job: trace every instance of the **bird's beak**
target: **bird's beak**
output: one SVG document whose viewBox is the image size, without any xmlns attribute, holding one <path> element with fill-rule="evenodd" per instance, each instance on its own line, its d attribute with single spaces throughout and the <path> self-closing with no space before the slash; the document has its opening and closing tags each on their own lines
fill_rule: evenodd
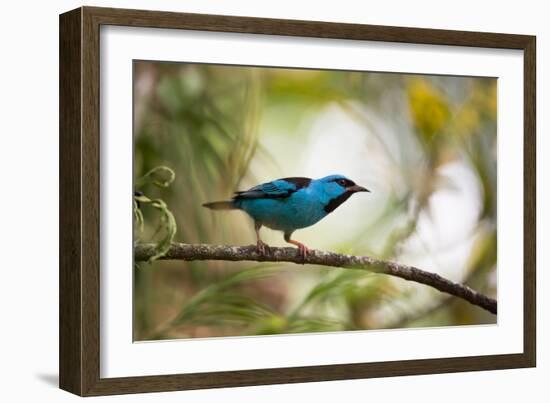
<svg viewBox="0 0 550 403">
<path fill-rule="evenodd" d="M 346 190 L 354 193 L 359 192 L 369 192 L 371 191 L 361 186 L 357 185 L 353 185 L 346 188 Z"/>
</svg>

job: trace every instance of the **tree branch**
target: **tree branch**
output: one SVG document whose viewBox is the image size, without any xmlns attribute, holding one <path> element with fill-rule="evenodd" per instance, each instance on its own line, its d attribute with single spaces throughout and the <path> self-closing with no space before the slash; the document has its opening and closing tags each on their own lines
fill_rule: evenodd
<svg viewBox="0 0 550 403">
<path fill-rule="evenodd" d="M 497 301 L 472 289 L 468 286 L 453 282 L 435 273 L 427 272 L 414 267 L 398 263 L 381 260 L 366 256 L 356 256 L 316 250 L 310 250 L 304 261 L 295 248 L 287 247 L 271 247 L 269 254 L 263 255 L 259 254 L 255 246 L 237 246 L 198 244 L 188 244 L 174 243 L 161 259 L 190 261 L 195 260 L 255 261 L 262 262 L 287 262 L 301 264 L 309 264 L 360 270 L 389 275 L 430 286 L 442 292 L 461 298 L 494 314 L 497 314 Z M 134 249 L 135 261 L 146 261 L 155 254 L 155 244 L 137 244 Z"/>
</svg>

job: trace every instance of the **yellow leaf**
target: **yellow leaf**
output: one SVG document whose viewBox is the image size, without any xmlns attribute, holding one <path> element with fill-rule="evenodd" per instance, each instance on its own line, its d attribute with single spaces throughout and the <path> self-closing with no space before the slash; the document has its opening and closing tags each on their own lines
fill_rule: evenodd
<svg viewBox="0 0 550 403">
<path fill-rule="evenodd" d="M 407 92 L 412 121 L 425 143 L 430 144 L 446 125 L 450 117 L 449 107 L 444 97 L 435 86 L 425 79 L 420 78 L 416 78 L 410 82 L 407 88 Z"/>
</svg>

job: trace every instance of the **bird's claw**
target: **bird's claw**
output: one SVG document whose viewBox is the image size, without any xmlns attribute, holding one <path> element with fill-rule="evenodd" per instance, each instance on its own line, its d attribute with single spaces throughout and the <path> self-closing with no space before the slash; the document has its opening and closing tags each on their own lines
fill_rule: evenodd
<svg viewBox="0 0 550 403">
<path fill-rule="evenodd" d="M 258 240 L 256 245 L 257 251 L 259 254 L 264 256 L 270 254 L 270 249 L 269 245 L 264 242 L 260 240 Z"/>
<path fill-rule="evenodd" d="M 305 261 L 309 252 L 309 250 L 305 245 L 301 244 L 299 244 L 298 247 L 298 254 L 302 259 L 303 263 L 305 263 Z"/>
</svg>

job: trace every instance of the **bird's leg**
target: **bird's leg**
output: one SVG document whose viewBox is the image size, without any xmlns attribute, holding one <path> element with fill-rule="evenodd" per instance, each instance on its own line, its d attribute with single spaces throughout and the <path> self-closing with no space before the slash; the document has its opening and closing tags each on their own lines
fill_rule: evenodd
<svg viewBox="0 0 550 403">
<path fill-rule="evenodd" d="M 308 253 L 309 253 L 309 249 L 303 244 L 297 241 L 290 239 L 291 233 L 284 233 L 284 238 L 286 242 L 297 246 L 298 248 L 298 252 L 301 257 L 304 262 L 306 258 Z"/>
<path fill-rule="evenodd" d="M 259 254 L 264 255 L 269 254 L 270 250 L 268 245 L 260 239 L 260 236 L 259 231 L 261 227 L 261 224 L 257 223 L 255 223 L 255 230 L 257 241 L 256 247 Z"/>
</svg>

